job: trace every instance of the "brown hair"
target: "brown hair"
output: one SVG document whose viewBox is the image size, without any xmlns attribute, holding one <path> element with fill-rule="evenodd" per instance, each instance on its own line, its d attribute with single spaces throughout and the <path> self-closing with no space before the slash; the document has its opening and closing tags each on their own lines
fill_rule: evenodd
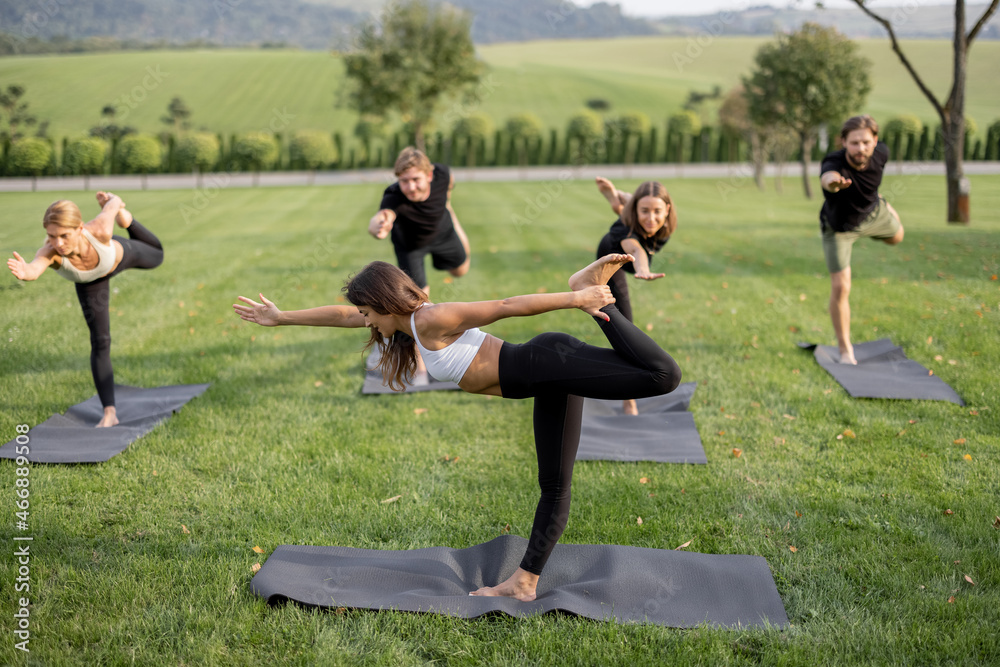
<svg viewBox="0 0 1000 667">
<path fill-rule="evenodd" d="M 83 227 L 83 222 L 80 210 L 76 204 L 69 200 L 58 200 L 49 206 L 43 217 L 43 227 L 50 225 L 73 229 Z"/>
<path fill-rule="evenodd" d="M 638 221 L 637 209 L 639 201 L 646 196 L 651 196 L 659 198 L 665 202 L 669 208 L 664 225 L 654 235 L 654 239 L 661 240 L 671 237 L 677 226 L 677 218 L 676 209 L 668 192 L 663 185 L 655 181 L 648 181 L 643 183 L 637 188 L 621 213 L 622 222 L 635 234 L 644 236 L 645 233 Z"/>
<path fill-rule="evenodd" d="M 383 261 L 375 261 L 365 266 L 356 275 L 349 279 L 342 289 L 348 301 L 356 306 L 367 307 L 381 315 L 398 315 L 409 316 L 423 303 L 429 302 L 427 296 L 406 273 L 397 267 Z M 389 342 L 373 327 L 371 336 L 364 349 L 365 353 L 376 345 L 382 355 L 377 367 L 382 373 L 385 384 L 395 391 L 405 390 L 404 380 L 411 379 L 416 368 L 416 352 L 413 338 L 401 331 L 396 331 Z"/>
<path fill-rule="evenodd" d="M 865 129 L 870 130 L 873 136 L 877 138 L 878 134 L 878 124 L 870 115 L 860 115 L 852 117 L 845 121 L 842 127 L 840 135 L 842 140 L 846 140 L 849 133 L 856 130 Z"/>
<path fill-rule="evenodd" d="M 429 172 L 433 172 L 433 166 L 428 157 L 420 150 L 411 146 L 407 146 L 401 151 L 395 163 L 394 170 L 395 175 L 398 176 L 410 168 L 416 167 L 422 171 Z"/>
</svg>

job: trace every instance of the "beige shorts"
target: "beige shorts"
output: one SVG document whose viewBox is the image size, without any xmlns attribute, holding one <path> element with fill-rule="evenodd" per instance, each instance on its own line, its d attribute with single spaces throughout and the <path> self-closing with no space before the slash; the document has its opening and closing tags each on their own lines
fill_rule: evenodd
<svg viewBox="0 0 1000 667">
<path fill-rule="evenodd" d="M 895 237 L 901 227 L 901 223 L 898 217 L 880 195 L 876 207 L 855 230 L 843 232 L 835 232 L 828 225 L 824 225 L 822 235 L 823 246 L 826 263 L 830 273 L 836 273 L 849 267 L 851 258 L 853 244 L 858 238 L 867 237 L 878 240 Z"/>
</svg>

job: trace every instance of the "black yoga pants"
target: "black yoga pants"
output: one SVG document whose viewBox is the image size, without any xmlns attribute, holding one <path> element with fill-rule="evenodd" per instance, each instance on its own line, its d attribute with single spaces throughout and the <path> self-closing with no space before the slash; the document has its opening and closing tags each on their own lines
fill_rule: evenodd
<svg viewBox="0 0 1000 667">
<path fill-rule="evenodd" d="M 620 400 L 666 394 L 674 390 L 680 382 L 681 372 L 673 358 L 611 305 L 601 310 L 611 318 L 608 322 L 595 318 L 613 349 L 594 347 L 564 333 L 544 333 L 523 344 L 503 343 L 499 359 L 499 375 L 502 394 L 506 398 L 534 398 L 533 422 L 541 497 L 537 507 L 527 549 L 520 566 L 527 571 L 539 574 L 565 528 L 569 514 L 571 478 L 580 437 L 583 397 L 612 400 Z"/>
<path fill-rule="evenodd" d="M 123 246 L 123 257 L 117 268 L 111 273 L 92 282 L 75 284 L 76 292 L 89 330 L 91 347 L 90 363 L 94 381 L 102 406 L 107 407 L 115 405 L 113 370 L 110 355 L 111 340 L 109 307 L 110 303 L 109 281 L 115 275 L 129 268 L 153 269 L 163 262 L 163 248 L 156 236 L 134 220 L 127 230 L 130 238 L 112 237 Z"/>
</svg>

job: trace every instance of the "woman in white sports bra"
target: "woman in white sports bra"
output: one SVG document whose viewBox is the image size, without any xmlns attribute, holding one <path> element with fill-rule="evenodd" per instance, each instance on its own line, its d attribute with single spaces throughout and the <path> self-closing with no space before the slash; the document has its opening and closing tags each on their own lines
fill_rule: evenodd
<svg viewBox="0 0 1000 667">
<path fill-rule="evenodd" d="M 395 388 L 416 369 L 415 350 L 418 346 L 431 375 L 443 380 L 453 380 L 466 392 L 514 398 L 534 397 L 534 431 L 541 493 L 527 547 L 519 568 L 505 581 L 473 591 L 471 595 L 506 596 L 525 601 L 535 600 L 538 578 L 568 520 L 572 472 L 580 437 L 583 397 L 617 400 L 667 394 L 679 384 L 681 373 L 673 358 L 617 311 L 606 281 L 633 255 L 613 253 L 598 260 L 569 278 L 570 292 L 516 296 L 499 301 L 432 303 L 403 271 L 385 262 L 371 262 L 349 281 L 343 290 L 354 307 L 334 305 L 284 313 L 261 294 L 261 304 L 241 295 L 234 309 L 242 319 L 264 326 L 297 325 L 372 329 L 366 350 L 376 344 L 383 351 L 379 365 L 389 385 Z M 507 317 L 527 316 L 576 307 L 593 316 L 614 349 L 594 347 L 562 332 L 543 333 L 524 344 L 510 344 L 477 329 Z"/>
<path fill-rule="evenodd" d="M 163 249 L 157 237 L 135 220 L 118 196 L 108 192 L 96 192 L 96 199 L 102 210 L 98 216 L 84 224 L 80 210 L 71 200 L 60 200 L 49 206 L 42 221 L 47 235 L 46 243 L 37 251 L 32 261 L 27 263 L 16 251 L 6 263 L 13 275 L 23 281 L 37 280 L 50 266 L 60 275 L 74 283 L 79 301 L 90 333 L 92 374 L 104 412 L 98 427 L 114 426 L 119 423 L 116 413 L 114 390 L 114 379 L 110 356 L 110 298 L 109 281 L 111 277 L 129 268 L 155 269 L 163 260 Z M 129 238 L 112 235 L 116 223 L 128 232 Z"/>
</svg>

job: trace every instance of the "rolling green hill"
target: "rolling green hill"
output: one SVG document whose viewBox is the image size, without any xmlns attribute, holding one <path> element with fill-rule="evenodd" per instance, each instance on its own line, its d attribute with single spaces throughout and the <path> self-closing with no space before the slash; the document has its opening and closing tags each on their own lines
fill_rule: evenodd
<svg viewBox="0 0 1000 667">
<path fill-rule="evenodd" d="M 27 86 L 26 100 L 40 120 L 50 120 L 49 135 L 57 138 L 81 134 L 99 122 L 101 107 L 114 103 L 125 118 L 118 121 L 152 133 L 165 128 L 159 121 L 172 97 L 181 96 L 193 111 L 192 126 L 223 133 L 266 128 L 287 131 L 310 128 L 336 129 L 349 134 L 357 116 L 349 109 L 335 107 L 344 72 L 340 58 L 327 52 L 207 50 L 0 58 L 0 86 L 18 83 Z M 581 108 L 586 99 L 603 98 L 612 102 L 611 113 L 633 110 L 644 111 L 657 123 L 680 108 L 691 89 L 708 92 L 716 85 L 728 90 L 748 70 L 754 53 L 765 38 L 719 38 L 701 49 L 685 38 L 646 37 L 608 40 L 568 40 L 482 46 L 478 54 L 491 67 L 479 108 L 500 123 L 515 112 L 532 111 L 548 126 L 562 130 L 569 116 Z M 887 40 L 863 40 L 860 48 L 874 63 L 874 87 L 865 110 L 880 119 L 901 113 L 913 113 L 929 122 L 936 122 L 935 114 L 889 48 Z M 977 42 L 970 53 L 966 112 L 983 127 L 1000 116 L 1000 89 L 995 84 L 994 64 L 1000 60 L 1000 42 Z M 950 81 L 950 50 L 946 41 L 914 41 L 905 43 L 906 52 L 933 89 L 943 93 Z M 441 123 L 469 109 L 456 104 L 441 110 Z"/>
</svg>

